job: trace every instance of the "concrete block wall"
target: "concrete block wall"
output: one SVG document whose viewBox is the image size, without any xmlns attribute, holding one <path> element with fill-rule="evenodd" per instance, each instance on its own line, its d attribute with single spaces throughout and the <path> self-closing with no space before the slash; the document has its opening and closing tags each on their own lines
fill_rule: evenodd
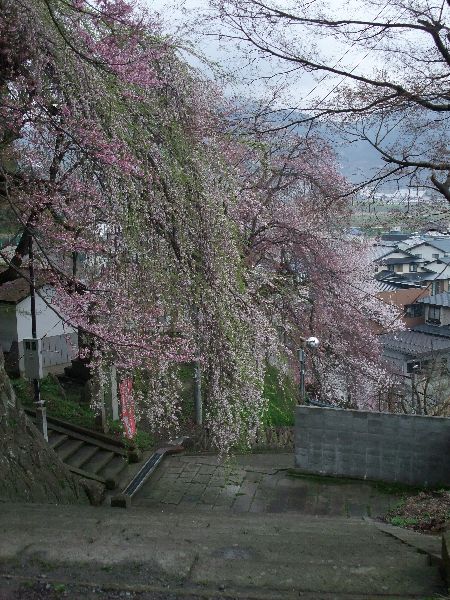
<svg viewBox="0 0 450 600">
<path fill-rule="evenodd" d="M 295 467 L 304 472 L 317 474 L 345 476 L 358 478 L 427 486 L 450 484 L 450 418 L 383 413 L 315 407 L 297 406 L 296 411 L 295 440 Z"/>
</svg>

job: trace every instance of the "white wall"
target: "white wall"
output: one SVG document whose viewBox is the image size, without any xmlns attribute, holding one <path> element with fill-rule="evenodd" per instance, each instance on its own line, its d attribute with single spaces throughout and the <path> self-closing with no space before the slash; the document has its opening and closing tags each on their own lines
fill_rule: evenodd
<svg viewBox="0 0 450 600">
<path fill-rule="evenodd" d="M 450 308 L 445 307 L 441 307 L 440 314 L 440 324 L 441 326 L 448 325 L 450 324 Z M 430 305 L 426 305 L 425 313 L 425 317 L 426 321 L 428 321 L 429 315 L 429 311 Z"/>
<path fill-rule="evenodd" d="M 445 256 L 443 251 L 433 247 L 426 244 L 421 244 L 417 246 L 409 249 L 410 254 L 414 255 L 421 254 L 423 259 L 427 261 L 432 261 L 437 260 L 431 255 L 435 254 L 439 254 L 439 258 L 443 258 Z"/>
<path fill-rule="evenodd" d="M 37 331 L 37 337 L 41 338 L 45 336 L 53 336 L 75 332 L 75 329 L 66 325 L 61 319 L 44 301 L 40 296 L 36 295 L 36 309 Z M 17 325 L 17 338 L 19 342 L 26 338 L 31 338 L 31 297 L 29 296 L 16 305 Z M 54 293 L 52 286 L 45 286 L 39 290 L 39 294 L 45 297 L 47 302 L 51 303 Z"/>
<path fill-rule="evenodd" d="M 37 337 L 40 338 L 46 337 L 50 338 L 61 335 L 75 333 L 77 330 L 65 324 L 61 319 L 44 301 L 40 296 L 41 294 L 51 305 L 54 294 L 54 289 L 50 286 L 45 286 L 39 289 L 39 295 L 36 294 L 36 313 Z M 32 337 L 31 324 L 31 297 L 29 296 L 16 305 L 17 331 L 17 339 L 19 343 L 19 369 L 22 374 L 24 371 L 23 346 L 22 339 Z"/>
</svg>

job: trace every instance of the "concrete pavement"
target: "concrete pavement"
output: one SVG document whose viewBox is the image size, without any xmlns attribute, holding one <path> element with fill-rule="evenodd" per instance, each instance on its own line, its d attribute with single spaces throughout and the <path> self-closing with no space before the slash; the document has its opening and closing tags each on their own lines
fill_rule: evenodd
<svg viewBox="0 0 450 600">
<path fill-rule="evenodd" d="M 445 591 L 437 569 L 429 565 L 425 555 L 382 533 L 370 523 L 358 518 L 313 517 L 294 513 L 249 513 L 180 511 L 176 508 L 161 511 L 146 507 L 126 510 L 97 507 L 4 504 L 0 515 L 0 575 L 38 577 L 59 581 L 91 584 L 99 588 L 110 585 L 133 591 L 142 591 L 169 586 L 172 591 L 181 590 L 205 594 L 224 592 L 234 598 L 297 598 L 303 594 L 311 598 L 430 598 Z"/>
<path fill-rule="evenodd" d="M 131 508 L 126 510 L 108 507 L 0 504 L 0 598 L 35 600 L 56 598 L 42 594 L 64 587 L 66 598 L 85 600 L 130 597 L 140 600 L 222 599 L 289 600 L 303 598 L 308 600 L 436 599 L 446 592 L 437 568 L 430 564 L 427 556 L 379 529 L 366 515 L 398 499 L 375 490 L 368 484 L 291 478 L 287 469 L 291 466 L 292 455 L 263 454 L 238 457 L 228 465 L 220 464 L 214 456 L 168 457 L 161 471 L 147 482 Z M 26 595 L 25 584 L 39 586 L 38 595 Z M 8 587 L 17 587 L 17 596 Z"/>
</svg>

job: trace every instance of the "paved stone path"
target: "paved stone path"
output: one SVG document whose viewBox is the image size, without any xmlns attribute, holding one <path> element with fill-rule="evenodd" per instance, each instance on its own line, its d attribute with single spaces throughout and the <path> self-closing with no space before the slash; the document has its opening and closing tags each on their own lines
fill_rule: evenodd
<svg viewBox="0 0 450 600">
<path fill-rule="evenodd" d="M 383 493 L 369 483 L 308 477 L 294 477 L 288 470 L 294 467 L 292 454 L 260 454 L 235 457 L 230 464 L 221 464 L 215 455 L 169 456 L 133 499 L 133 506 L 157 506 L 175 509 L 192 508 L 203 511 L 216 511 L 231 510 L 237 512 L 261 513 L 294 511 L 309 515 L 354 517 L 359 516 L 375 517 L 383 514 L 391 507 L 399 502 L 399 496 Z"/>
</svg>

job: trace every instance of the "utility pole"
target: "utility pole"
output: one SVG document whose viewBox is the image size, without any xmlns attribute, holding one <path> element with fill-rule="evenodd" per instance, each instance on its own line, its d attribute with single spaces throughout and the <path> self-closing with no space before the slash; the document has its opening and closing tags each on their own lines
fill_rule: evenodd
<svg viewBox="0 0 450 600">
<path fill-rule="evenodd" d="M 36 342 L 37 346 L 37 330 L 36 307 L 35 279 L 34 266 L 33 238 L 30 234 L 29 245 L 29 271 L 30 285 L 31 307 L 31 321 L 32 337 Z M 33 379 L 34 399 L 36 410 L 36 423 L 39 429 L 42 431 L 44 439 L 48 442 L 47 420 L 45 402 L 41 399 L 39 378 Z"/>
<path fill-rule="evenodd" d="M 411 396 L 412 406 L 415 406 L 416 410 L 416 414 L 422 414 L 422 408 L 421 406 L 419 392 L 417 388 L 417 375 L 420 369 L 420 363 L 416 361 L 412 366 L 411 379 Z"/>
<path fill-rule="evenodd" d="M 298 348 L 299 372 L 299 388 L 301 405 L 305 403 L 306 396 L 305 389 L 305 370 L 306 354 L 304 348 Z"/>
</svg>

